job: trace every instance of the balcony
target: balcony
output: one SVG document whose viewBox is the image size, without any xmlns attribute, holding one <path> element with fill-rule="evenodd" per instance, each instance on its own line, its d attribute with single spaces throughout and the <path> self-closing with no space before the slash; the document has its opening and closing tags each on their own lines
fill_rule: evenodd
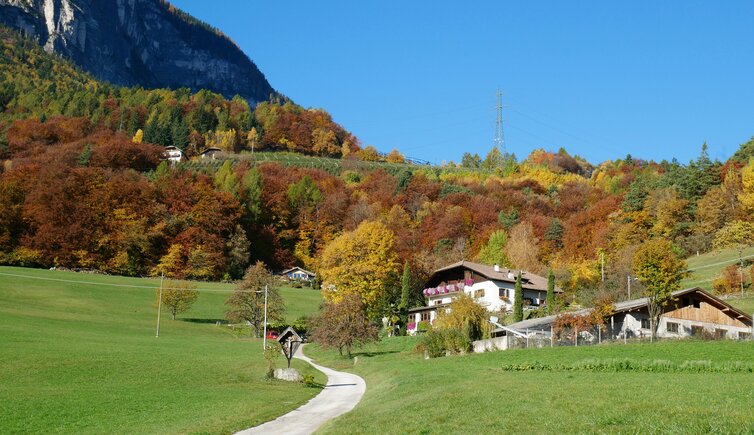
<svg viewBox="0 0 754 435">
<path fill-rule="evenodd" d="M 474 282 L 471 278 L 466 280 L 458 280 L 446 282 L 442 283 L 436 287 L 428 288 L 424 289 L 422 293 L 425 297 L 429 297 L 439 295 L 450 294 L 459 292 L 464 290 L 465 287 L 473 286 Z"/>
</svg>

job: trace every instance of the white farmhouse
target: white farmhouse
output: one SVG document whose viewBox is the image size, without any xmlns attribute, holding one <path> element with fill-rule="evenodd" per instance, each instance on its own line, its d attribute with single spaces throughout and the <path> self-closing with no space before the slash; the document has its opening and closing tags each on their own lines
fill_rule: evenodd
<svg viewBox="0 0 754 435">
<path fill-rule="evenodd" d="M 165 159 L 169 161 L 174 164 L 180 162 L 184 159 L 184 155 L 183 151 L 179 148 L 175 146 L 167 146 L 164 150 Z"/>
<path fill-rule="evenodd" d="M 474 298 L 476 302 L 485 307 L 491 312 L 507 312 L 513 310 L 516 277 L 519 271 L 500 267 L 496 265 L 488 265 L 466 261 L 460 261 L 435 271 L 429 279 L 423 293 L 427 300 L 427 306 L 411 309 L 409 313 L 409 329 L 415 331 L 420 321 L 433 322 L 437 316 L 437 310 L 450 304 L 454 298 L 463 292 Z M 523 295 L 523 304 L 525 308 L 536 308 L 545 304 L 547 288 L 547 278 L 525 271 L 521 271 Z M 559 294 L 562 290 L 556 287 L 555 292 Z"/>
</svg>

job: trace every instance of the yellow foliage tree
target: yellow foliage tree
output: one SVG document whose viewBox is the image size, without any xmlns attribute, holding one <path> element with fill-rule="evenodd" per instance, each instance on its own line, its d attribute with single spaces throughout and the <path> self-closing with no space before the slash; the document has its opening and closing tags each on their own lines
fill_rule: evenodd
<svg viewBox="0 0 754 435">
<path fill-rule="evenodd" d="M 400 264 L 394 250 L 394 235 L 383 223 L 364 221 L 353 231 L 342 234 L 326 246 L 321 257 L 319 272 L 323 282 L 323 291 L 325 300 L 339 302 L 346 294 L 358 294 L 371 316 L 377 315 L 379 304 L 390 289 L 396 285 L 400 268 Z"/>
<path fill-rule="evenodd" d="M 331 129 L 317 128 L 312 133 L 312 149 L 316 154 L 329 156 L 331 155 L 335 155 L 341 150 L 337 143 L 337 138 L 335 134 Z"/>
<path fill-rule="evenodd" d="M 230 129 L 228 130 L 218 130 L 205 134 L 205 146 L 209 148 L 214 147 L 229 151 L 236 151 L 237 143 L 237 134 L 235 129 Z"/>
<path fill-rule="evenodd" d="M 159 260 L 158 265 L 153 268 L 151 272 L 152 277 L 162 275 L 169 277 L 182 277 L 185 275 L 183 269 L 185 265 L 184 252 L 183 246 L 180 244 L 172 244 L 165 255 Z"/>
<path fill-rule="evenodd" d="M 746 213 L 752 213 L 754 210 L 754 160 L 751 160 L 741 171 L 741 191 L 738 195 L 739 202 Z"/>
<path fill-rule="evenodd" d="M 440 329 L 457 329 L 465 332 L 471 341 L 490 337 L 491 325 L 488 320 L 489 316 L 487 309 L 475 302 L 473 298 L 464 293 L 455 298 L 451 304 L 448 311 L 444 310 L 439 310 L 438 317 L 435 321 L 433 327 Z"/>
<path fill-rule="evenodd" d="M 142 143 L 143 139 L 143 134 L 144 134 L 142 129 L 138 129 L 134 135 L 132 139 L 132 142 L 135 143 Z"/>
<path fill-rule="evenodd" d="M 359 160 L 364 161 L 379 161 L 379 154 L 377 150 L 373 146 L 369 145 L 356 153 Z"/>
<path fill-rule="evenodd" d="M 386 157 L 386 161 L 390 163 L 405 163 L 405 158 L 397 149 L 393 149 Z"/>
</svg>

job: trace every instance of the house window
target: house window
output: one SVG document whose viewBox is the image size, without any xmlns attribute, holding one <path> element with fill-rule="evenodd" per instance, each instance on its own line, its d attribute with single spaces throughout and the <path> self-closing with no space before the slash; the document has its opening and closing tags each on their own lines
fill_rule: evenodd
<svg viewBox="0 0 754 435">
<path fill-rule="evenodd" d="M 717 339 L 721 339 L 725 338 L 727 334 L 727 330 L 723 328 L 716 328 L 714 331 L 715 338 Z"/>
<path fill-rule="evenodd" d="M 691 335 L 694 336 L 699 336 L 703 334 L 704 330 L 703 326 L 693 325 L 691 327 Z"/>
<path fill-rule="evenodd" d="M 693 307 L 696 308 L 700 308 L 701 301 L 698 299 L 694 299 L 693 302 Z"/>
<path fill-rule="evenodd" d="M 666 325 L 666 329 L 668 333 L 678 333 L 679 329 L 679 324 L 675 322 L 667 322 Z"/>
<path fill-rule="evenodd" d="M 439 305 L 442 304 L 442 300 L 435 300 L 433 304 L 435 305 Z"/>
<path fill-rule="evenodd" d="M 738 331 L 738 339 L 741 340 L 750 340 L 752 336 L 753 335 L 749 332 Z"/>
<path fill-rule="evenodd" d="M 476 299 L 483 298 L 485 297 L 485 293 L 484 289 L 474 290 L 474 298 Z"/>
<path fill-rule="evenodd" d="M 430 313 L 427 311 L 423 311 L 425 312 L 421 312 L 420 317 L 422 322 L 423 321 L 429 321 L 430 319 Z"/>
<path fill-rule="evenodd" d="M 499 288 L 499 297 L 502 299 L 509 299 L 509 289 L 501 288 Z"/>
<path fill-rule="evenodd" d="M 641 319 L 641 328 L 644 329 L 649 329 L 650 327 L 650 323 L 649 319 Z"/>
</svg>

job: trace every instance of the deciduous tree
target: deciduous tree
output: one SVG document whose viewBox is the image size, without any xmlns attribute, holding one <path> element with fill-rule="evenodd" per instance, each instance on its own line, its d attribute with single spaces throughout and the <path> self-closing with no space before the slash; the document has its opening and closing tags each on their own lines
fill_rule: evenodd
<svg viewBox="0 0 754 435">
<path fill-rule="evenodd" d="M 657 238 L 646 242 L 638 248 L 634 256 L 633 267 L 635 275 L 645 287 L 644 296 L 648 298 L 648 307 L 652 337 L 655 338 L 660 317 L 664 309 L 672 300 L 672 292 L 678 289 L 681 281 L 684 276 L 685 264 L 674 252 L 672 244 L 667 239 Z"/>
<path fill-rule="evenodd" d="M 444 310 L 439 310 L 439 315 L 432 326 L 439 329 L 456 329 L 464 332 L 470 341 L 478 340 L 489 336 L 490 331 L 489 314 L 486 308 L 477 303 L 471 296 L 464 293 L 454 299 L 451 303 L 448 311 Z"/>
<path fill-rule="evenodd" d="M 326 348 L 337 348 L 342 356 L 344 349 L 350 359 L 352 347 L 378 339 L 377 328 L 369 324 L 365 311 L 365 308 L 357 294 L 347 294 L 338 301 L 330 301 L 326 302 L 322 311 L 312 322 L 312 340 Z"/>
<path fill-rule="evenodd" d="M 188 311 L 193 304 L 197 299 L 199 294 L 194 285 L 186 282 L 167 281 L 164 282 L 162 291 L 156 288 L 156 298 L 159 302 L 160 291 L 162 295 L 162 304 L 171 314 L 173 321 L 178 314 Z"/>
<path fill-rule="evenodd" d="M 399 264 L 394 251 L 394 234 L 381 222 L 363 222 L 354 231 L 344 233 L 326 246 L 321 257 L 320 272 L 323 282 L 323 292 L 326 300 L 338 302 L 347 295 L 354 294 L 358 295 L 371 316 L 377 316 L 378 303 L 389 289 L 393 287 L 397 280 Z"/>
<path fill-rule="evenodd" d="M 247 269 L 243 279 L 237 286 L 233 294 L 227 299 L 226 304 L 229 308 L 226 312 L 226 318 L 232 321 L 242 321 L 247 322 L 251 325 L 254 335 L 258 338 L 264 325 L 265 309 L 265 288 L 267 292 L 267 323 L 284 321 L 284 315 L 286 310 L 284 302 L 278 292 L 275 279 L 266 268 L 263 262 L 258 262 Z"/>
</svg>

